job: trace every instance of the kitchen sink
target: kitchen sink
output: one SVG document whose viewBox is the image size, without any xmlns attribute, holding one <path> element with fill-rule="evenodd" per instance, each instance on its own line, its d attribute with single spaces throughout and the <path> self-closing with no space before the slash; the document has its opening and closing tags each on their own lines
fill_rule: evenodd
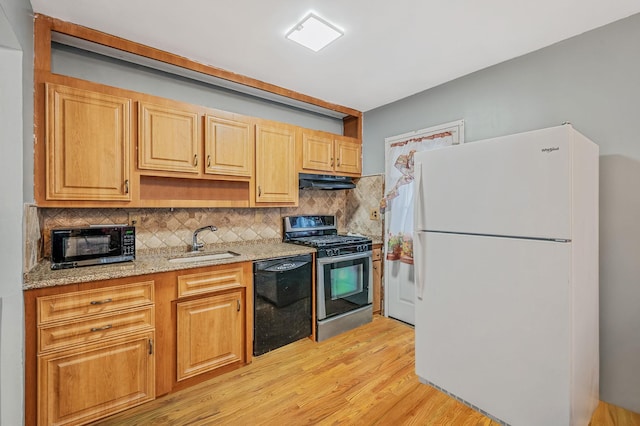
<svg viewBox="0 0 640 426">
<path fill-rule="evenodd" d="M 219 260 L 223 259 L 232 258 L 240 254 L 230 251 L 223 251 L 221 252 L 211 252 L 195 253 L 191 253 L 177 257 L 170 258 L 169 261 L 171 263 L 183 263 L 198 262 L 214 260 Z"/>
</svg>

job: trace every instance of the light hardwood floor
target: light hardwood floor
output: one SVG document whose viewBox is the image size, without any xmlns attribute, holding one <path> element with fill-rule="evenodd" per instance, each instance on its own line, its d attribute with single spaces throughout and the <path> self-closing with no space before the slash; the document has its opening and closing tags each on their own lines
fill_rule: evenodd
<svg viewBox="0 0 640 426">
<path fill-rule="evenodd" d="M 252 364 L 191 388 L 171 394 L 96 423 L 102 425 L 332 425 L 496 425 L 498 424 L 431 387 L 420 384 L 414 372 L 414 337 L 413 328 L 391 319 L 376 316 L 372 323 L 318 344 L 305 339 L 255 358 Z M 640 426 L 640 415 L 601 402 L 591 421 L 592 426 Z"/>
</svg>

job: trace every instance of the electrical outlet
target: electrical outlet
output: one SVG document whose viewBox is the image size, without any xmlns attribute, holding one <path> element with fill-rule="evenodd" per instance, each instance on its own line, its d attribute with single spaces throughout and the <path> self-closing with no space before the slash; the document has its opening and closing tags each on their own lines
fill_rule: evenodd
<svg viewBox="0 0 640 426">
<path fill-rule="evenodd" d="M 135 226 L 139 221 L 139 217 L 137 213 L 129 212 L 128 215 L 128 222 L 130 226 Z"/>
<path fill-rule="evenodd" d="M 376 221 L 379 220 L 379 212 L 377 208 L 374 208 L 370 210 L 370 220 Z"/>
</svg>

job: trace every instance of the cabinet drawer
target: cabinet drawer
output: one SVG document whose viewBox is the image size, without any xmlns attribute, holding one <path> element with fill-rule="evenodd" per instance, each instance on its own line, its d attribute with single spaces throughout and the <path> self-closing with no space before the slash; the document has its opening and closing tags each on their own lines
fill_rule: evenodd
<svg viewBox="0 0 640 426">
<path fill-rule="evenodd" d="M 38 298 L 37 303 L 39 325 L 61 320 L 83 318 L 88 315 L 111 312 L 153 303 L 153 280 L 139 283 L 93 290 L 75 292 Z"/>
<path fill-rule="evenodd" d="M 42 352 L 79 344 L 84 344 L 136 331 L 148 331 L 154 327 L 154 310 L 152 305 L 121 312 L 92 316 L 86 319 L 71 321 L 38 329 L 38 351 Z"/>
<path fill-rule="evenodd" d="M 374 248 L 372 252 L 372 259 L 373 261 L 377 260 L 381 260 L 381 249 L 379 248 Z"/>
<path fill-rule="evenodd" d="M 242 266 L 236 266 L 207 272 L 178 276 L 178 297 L 186 297 L 216 291 L 244 287 L 243 272 Z"/>
</svg>

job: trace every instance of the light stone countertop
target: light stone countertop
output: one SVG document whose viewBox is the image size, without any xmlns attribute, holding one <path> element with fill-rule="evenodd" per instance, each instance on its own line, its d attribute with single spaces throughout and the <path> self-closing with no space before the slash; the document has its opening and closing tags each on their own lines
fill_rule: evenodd
<svg viewBox="0 0 640 426">
<path fill-rule="evenodd" d="M 211 252 L 230 251 L 240 254 L 231 258 L 181 263 L 172 263 L 168 260 L 173 257 L 189 256 L 185 249 L 167 249 L 141 253 L 136 253 L 136 261 L 58 270 L 51 270 L 51 262 L 45 259 L 24 275 L 23 290 L 27 290 L 109 279 L 119 278 L 202 267 L 298 255 L 317 252 L 314 248 L 295 244 L 284 243 L 280 240 L 262 240 L 258 241 L 216 244 L 208 246 L 200 253 L 203 255 Z"/>
</svg>

